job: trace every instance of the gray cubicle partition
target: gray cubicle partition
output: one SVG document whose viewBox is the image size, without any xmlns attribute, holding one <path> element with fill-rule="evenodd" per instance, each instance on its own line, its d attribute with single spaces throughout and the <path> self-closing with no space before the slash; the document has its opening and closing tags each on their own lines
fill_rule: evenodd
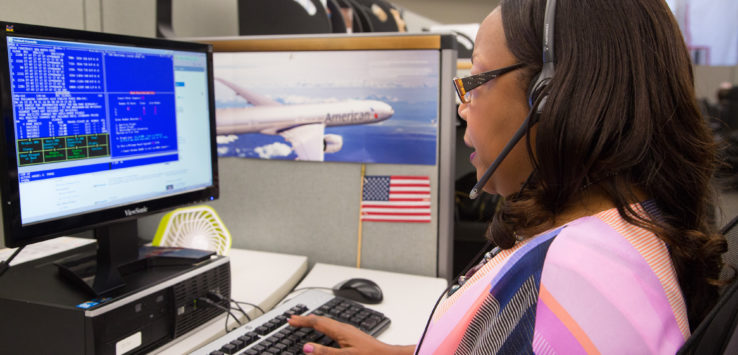
<svg viewBox="0 0 738 355">
<path fill-rule="evenodd" d="M 317 262 L 355 266 L 361 249 L 361 267 L 431 276 L 451 277 L 454 166 L 456 111 L 452 81 L 456 68 L 455 42 L 451 35 L 431 34 L 402 35 L 394 34 L 368 35 L 274 36 L 204 39 L 197 40 L 213 43 L 215 51 L 344 50 L 347 45 L 362 49 L 434 49 L 438 51 L 440 65 L 437 156 L 435 165 L 366 164 L 365 175 L 421 175 L 430 177 L 432 206 L 430 223 L 387 223 L 359 222 L 359 210 L 361 199 L 362 163 L 311 162 L 249 159 L 225 157 L 219 159 L 221 198 L 211 203 L 232 234 L 234 247 L 303 255 L 307 255 L 311 264 Z M 153 216 L 141 222 L 140 231 L 145 235 L 152 235 L 160 216 Z M 360 223 L 362 227 L 360 248 L 358 245 Z"/>
</svg>

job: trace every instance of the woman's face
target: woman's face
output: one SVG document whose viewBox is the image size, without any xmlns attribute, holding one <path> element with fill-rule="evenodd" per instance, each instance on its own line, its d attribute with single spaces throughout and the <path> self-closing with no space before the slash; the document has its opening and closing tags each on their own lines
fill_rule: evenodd
<svg viewBox="0 0 738 355">
<path fill-rule="evenodd" d="M 479 180 L 523 122 L 529 110 L 525 88 L 528 83 L 521 83 L 521 68 L 498 77 L 472 90 L 470 103 L 460 105 L 458 113 L 467 123 L 464 139 L 465 144 L 475 150 L 469 158 L 475 169 Z M 481 23 L 476 39 L 473 53 L 471 75 L 516 64 L 517 60 L 507 48 L 499 6 Z M 483 188 L 485 192 L 507 196 L 518 191 L 531 172 L 532 166 L 528 154 L 524 136 L 507 156 Z"/>
</svg>

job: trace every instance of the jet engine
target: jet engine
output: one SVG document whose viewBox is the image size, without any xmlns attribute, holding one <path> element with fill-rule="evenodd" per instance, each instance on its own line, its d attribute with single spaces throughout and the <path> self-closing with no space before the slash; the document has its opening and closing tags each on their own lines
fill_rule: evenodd
<svg viewBox="0 0 738 355">
<path fill-rule="evenodd" d="M 323 139 L 324 143 L 324 153 L 334 153 L 340 151 L 343 145 L 343 140 L 342 136 L 334 134 L 326 134 Z"/>
</svg>

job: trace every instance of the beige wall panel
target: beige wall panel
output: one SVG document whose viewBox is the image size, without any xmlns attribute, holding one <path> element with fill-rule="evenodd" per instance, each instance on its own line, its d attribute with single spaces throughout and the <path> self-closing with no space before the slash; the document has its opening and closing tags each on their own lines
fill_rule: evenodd
<svg viewBox="0 0 738 355">
<path fill-rule="evenodd" d="M 103 32 L 151 37 L 155 37 L 156 6 L 156 2 L 152 0 L 101 0 L 101 27 Z"/>
<path fill-rule="evenodd" d="M 85 29 L 84 0 L 56 0 L 40 1 L 18 0 L 2 0 L 0 20 L 50 26 L 77 29 Z"/>
</svg>

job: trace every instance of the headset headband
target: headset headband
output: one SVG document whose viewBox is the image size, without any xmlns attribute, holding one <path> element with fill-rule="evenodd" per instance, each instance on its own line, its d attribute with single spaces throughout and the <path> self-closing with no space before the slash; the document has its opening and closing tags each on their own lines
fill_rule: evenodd
<svg viewBox="0 0 738 355">
<path fill-rule="evenodd" d="M 547 0 L 544 18 L 543 45 L 543 72 L 548 65 L 550 68 L 551 74 L 553 74 L 553 67 L 555 59 L 554 54 L 554 26 L 555 18 L 556 0 Z"/>
</svg>

